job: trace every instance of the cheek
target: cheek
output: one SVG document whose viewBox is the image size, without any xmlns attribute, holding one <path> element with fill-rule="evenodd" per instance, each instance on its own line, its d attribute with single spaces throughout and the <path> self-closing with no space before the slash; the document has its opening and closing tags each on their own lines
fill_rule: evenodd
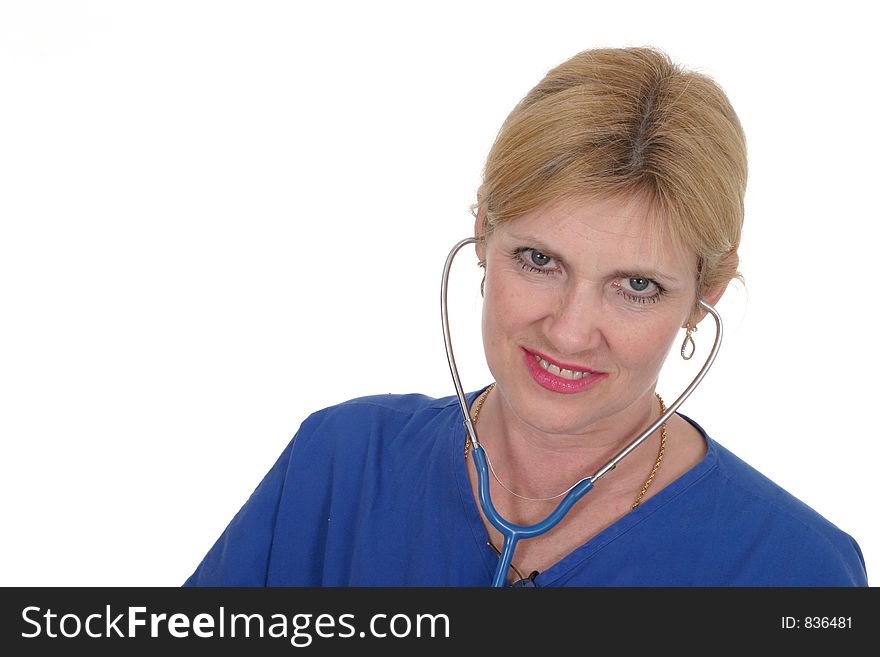
<svg viewBox="0 0 880 657">
<path fill-rule="evenodd" d="M 494 346 L 500 343 L 505 335 L 511 330 L 515 315 L 512 310 L 509 303 L 504 302 L 497 293 L 498 289 L 487 282 L 486 290 L 482 310 L 482 330 L 484 344 L 488 352 Z"/>
<path fill-rule="evenodd" d="M 491 372 L 496 373 L 508 363 L 519 357 L 511 345 L 517 344 L 522 337 L 529 334 L 530 328 L 534 324 L 536 313 L 535 303 L 526 296 L 504 276 L 487 277 L 482 312 L 482 334 L 485 356 Z"/>
<path fill-rule="evenodd" d="M 677 333 L 677 325 L 667 322 L 654 322 L 637 326 L 635 322 L 618 326 L 616 330 L 610 330 L 606 335 L 606 340 L 610 350 L 616 361 L 625 369 L 649 371 L 653 376 L 662 366 L 675 340 Z"/>
<path fill-rule="evenodd" d="M 482 315 L 484 332 L 489 332 L 488 338 L 502 334 L 509 335 L 522 332 L 546 314 L 546 310 L 542 310 L 546 295 L 538 294 L 535 290 L 517 285 L 507 271 L 493 277 L 487 277 Z"/>
</svg>

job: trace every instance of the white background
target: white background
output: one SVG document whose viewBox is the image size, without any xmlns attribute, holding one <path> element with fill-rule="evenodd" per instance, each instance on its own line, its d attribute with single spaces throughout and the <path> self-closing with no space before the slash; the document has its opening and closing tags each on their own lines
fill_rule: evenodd
<svg viewBox="0 0 880 657">
<path fill-rule="evenodd" d="M 437 396 L 452 394 L 439 325 L 439 276 L 448 248 L 472 231 L 471 205 L 486 152 L 511 107 L 549 68 L 592 46 L 656 45 L 679 62 L 713 76 L 726 89 L 748 133 L 751 170 L 741 268 L 746 278 L 718 305 L 727 320 L 726 342 L 715 367 L 683 409 L 720 441 L 858 539 L 874 585 L 880 568 L 877 502 L 878 430 L 876 314 L 878 289 L 876 34 L 865 3 L 543 2 L 135 2 L 0 1 L 0 500 L 3 518 L 0 585 L 178 585 L 187 577 L 311 411 L 362 394 L 418 391 Z M 456 264 L 450 313 L 466 390 L 489 383 L 479 336 L 479 273 L 468 250 Z M 673 357 L 659 389 L 670 400 L 688 371 Z M 696 336 L 703 356 L 711 339 L 708 321 Z"/>
</svg>

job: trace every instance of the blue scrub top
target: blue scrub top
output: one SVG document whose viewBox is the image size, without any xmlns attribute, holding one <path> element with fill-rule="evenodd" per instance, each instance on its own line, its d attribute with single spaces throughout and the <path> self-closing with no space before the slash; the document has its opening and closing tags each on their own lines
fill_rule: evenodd
<svg viewBox="0 0 880 657">
<path fill-rule="evenodd" d="M 196 586 L 489 586 L 497 563 L 470 488 L 463 452 L 465 437 L 458 399 L 386 394 L 356 399 L 312 414 L 185 584 Z M 688 472 L 535 578 L 536 586 L 867 586 L 864 559 L 855 540 L 707 436 L 693 421 L 708 442 L 705 458 Z M 470 404 L 481 391 L 468 394 Z"/>
</svg>

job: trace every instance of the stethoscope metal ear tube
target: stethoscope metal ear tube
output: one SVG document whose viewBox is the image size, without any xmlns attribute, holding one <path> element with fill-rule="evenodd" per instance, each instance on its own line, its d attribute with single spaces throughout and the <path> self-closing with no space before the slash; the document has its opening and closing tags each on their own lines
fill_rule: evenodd
<svg viewBox="0 0 880 657">
<path fill-rule="evenodd" d="M 714 319 L 716 327 L 715 340 L 704 365 L 679 397 L 667 407 L 666 412 L 604 465 L 594 474 L 583 479 L 570 490 L 552 513 L 539 523 L 527 526 L 516 525 L 503 518 L 496 510 L 490 496 L 488 464 L 485 453 L 478 440 L 453 354 L 447 304 L 449 275 L 454 258 L 460 249 L 468 244 L 478 242 L 472 237 L 461 241 L 452 248 L 444 265 L 441 287 L 441 318 L 447 357 L 460 406 L 477 473 L 480 504 L 487 518 L 502 535 L 504 540 L 492 584 L 493 588 L 506 586 L 507 576 L 517 542 L 521 539 L 531 538 L 549 531 L 565 517 L 574 504 L 592 489 L 594 483 L 604 476 L 670 418 L 700 383 L 716 358 L 723 337 L 723 324 L 719 313 L 702 299 L 698 304 Z"/>
</svg>

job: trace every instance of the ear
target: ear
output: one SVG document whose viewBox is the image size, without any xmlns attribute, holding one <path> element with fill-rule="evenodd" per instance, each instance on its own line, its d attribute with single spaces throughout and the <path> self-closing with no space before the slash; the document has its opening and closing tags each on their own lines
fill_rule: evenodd
<svg viewBox="0 0 880 657">
<path fill-rule="evenodd" d="M 480 203 L 477 207 L 474 228 L 474 236 L 477 240 L 475 247 L 476 254 L 479 262 L 484 263 L 486 258 L 485 249 L 485 229 L 484 225 L 485 215 L 485 207 Z"/>
<path fill-rule="evenodd" d="M 728 284 L 722 284 L 710 290 L 699 298 L 711 306 L 715 306 L 721 298 L 726 290 Z M 697 303 L 691 315 L 687 321 L 695 328 L 706 316 L 707 312 Z M 686 329 L 686 324 L 681 327 Z"/>
<path fill-rule="evenodd" d="M 738 276 L 737 271 L 739 260 L 738 255 L 735 251 L 731 251 L 723 257 L 717 266 L 719 270 L 726 273 L 726 281 L 718 284 L 704 291 L 700 298 L 713 307 L 718 303 L 727 289 L 731 281 Z M 705 318 L 707 312 L 697 303 L 688 321 L 694 327 Z"/>
</svg>

